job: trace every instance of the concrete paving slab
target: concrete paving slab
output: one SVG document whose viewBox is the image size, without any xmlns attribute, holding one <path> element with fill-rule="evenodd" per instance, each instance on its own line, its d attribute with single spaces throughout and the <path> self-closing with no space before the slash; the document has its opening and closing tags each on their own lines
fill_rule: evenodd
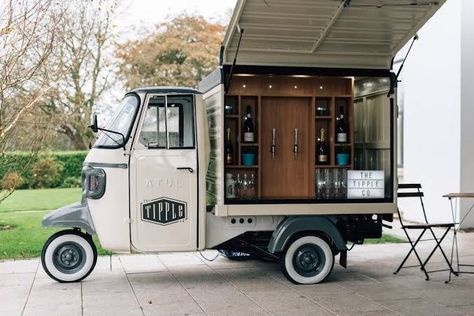
<svg viewBox="0 0 474 316">
<path fill-rule="evenodd" d="M 389 308 L 398 312 L 403 315 L 432 316 L 440 316 L 463 315 L 460 312 L 450 308 L 445 307 L 445 306 L 421 299 L 414 299 L 412 300 L 391 300 L 381 301 L 380 303 Z"/>
<path fill-rule="evenodd" d="M 236 314 L 266 314 L 266 310 L 257 304 L 244 293 L 230 283 L 224 280 L 207 266 L 195 267 L 188 270 L 177 270 L 172 272 L 174 276 L 178 281 L 188 292 L 207 314 L 220 314 L 225 313 Z"/>
<path fill-rule="evenodd" d="M 35 273 L 36 273 L 39 264 L 39 260 L 35 259 L 31 260 L 24 260 L 4 261 L 0 261 L 0 279 L 2 274 Z"/>
<path fill-rule="evenodd" d="M 375 301 L 367 298 L 357 293 L 352 294 L 354 295 L 327 296 L 319 296 L 314 298 L 319 304 L 325 307 L 339 315 L 349 315 L 361 313 L 374 312 L 381 312 L 386 311 L 390 309 Z"/>
<path fill-rule="evenodd" d="M 162 254 L 158 255 L 159 260 L 169 269 L 171 269 L 174 267 L 186 266 L 195 265 L 203 265 L 205 264 L 202 260 L 197 257 L 195 253 L 185 252 L 187 253 L 172 253 Z"/>
<path fill-rule="evenodd" d="M 154 273 L 134 274 L 129 276 L 129 278 L 139 302 L 142 307 L 145 314 L 160 315 L 183 314 L 204 314 L 203 310 L 184 287 L 172 276 L 167 272 Z"/>
<path fill-rule="evenodd" d="M 3 303 L 0 303 L 0 315 L 20 315 L 22 312 L 27 301 L 31 287 L 35 277 L 35 273 L 26 273 L 20 274 L 12 273 L 10 274 L 4 274 L 0 275 L 0 301 Z"/>
<path fill-rule="evenodd" d="M 84 315 L 143 315 L 143 312 L 125 273 L 118 271 L 102 272 L 97 273 L 92 277 L 82 282 L 82 303 Z"/>
<path fill-rule="evenodd" d="M 153 272 L 166 271 L 165 267 L 157 257 L 157 255 L 150 254 L 150 255 L 139 254 L 135 255 L 123 255 L 119 256 L 119 260 L 123 268 L 126 273 L 134 273 Z"/>
<path fill-rule="evenodd" d="M 56 282 L 50 279 L 39 278 L 35 280 L 28 299 L 28 302 L 24 311 L 24 315 L 51 315 L 52 310 L 57 315 L 82 315 L 82 308 L 81 283 L 67 284 Z"/>
</svg>

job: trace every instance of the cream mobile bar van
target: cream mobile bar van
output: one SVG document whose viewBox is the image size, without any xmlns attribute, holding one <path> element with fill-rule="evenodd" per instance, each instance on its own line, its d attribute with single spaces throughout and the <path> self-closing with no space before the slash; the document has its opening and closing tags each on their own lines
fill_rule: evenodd
<svg viewBox="0 0 474 316">
<path fill-rule="evenodd" d="M 141 88 L 128 92 L 106 129 L 98 128 L 96 118 L 91 128 L 100 132 L 83 165 L 83 201 L 45 215 L 43 226 L 61 226 L 69 229 L 55 234 L 44 245 L 41 263 L 50 277 L 61 282 L 74 282 L 86 278 L 95 266 L 97 255 L 91 236 L 96 233 L 103 247 L 117 253 L 145 253 L 218 249 L 231 258 L 240 253 L 280 261 L 283 273 L 294 283 L 308 284 L 322 282 L 331 272 L 337 254 L 342 265 L 346 266 L 348 243 L 362 243 L 365 238 L 381 237 L 382 220 L 391 220 L 396 208 L 396 163 L 397 129 L 396 76 L 392 71 L 393 57 L 445 1 L 439 0 L 297 0 L 238 0 L 220 54 L 221 66 L 201 82 L 198 89 L 162 87 Z"/>
</svg>

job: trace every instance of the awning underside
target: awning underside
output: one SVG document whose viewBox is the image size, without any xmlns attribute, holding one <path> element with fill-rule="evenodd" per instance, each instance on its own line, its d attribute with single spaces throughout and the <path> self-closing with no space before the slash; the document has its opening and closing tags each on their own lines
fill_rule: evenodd
<svg viewBox="0 0 474 316">
<path fill-rule="evenodd" d="M 244 29 L 238 60 L 238 64 L 253 65 L 265 65 L 329 67 L 388 69 L 394 56 L 403 46 L 439 8 L 445 0 L 436 1 L 428 0 L 351 0 L 239 0 L 224 41 L 225 48 L 224 63 L 232 63 L 239 38 L 238 28 Z"/>
</svg>

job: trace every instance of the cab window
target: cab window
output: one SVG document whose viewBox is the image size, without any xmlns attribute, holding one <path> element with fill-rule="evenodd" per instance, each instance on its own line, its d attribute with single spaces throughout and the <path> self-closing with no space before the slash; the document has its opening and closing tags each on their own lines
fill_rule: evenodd
<svg viewBox="0 0 474 316">
<path fill-rule="evenodd" d="M 194 118 L 193 95 L 175 95 L 173 96 L 152 96 L 149 100 L 142 127 L 139 138 L 140 143 L 151 149 L 157 148 L 180 149 L 191 149 L 195 147 L 194 122 Z"/>
</svg>

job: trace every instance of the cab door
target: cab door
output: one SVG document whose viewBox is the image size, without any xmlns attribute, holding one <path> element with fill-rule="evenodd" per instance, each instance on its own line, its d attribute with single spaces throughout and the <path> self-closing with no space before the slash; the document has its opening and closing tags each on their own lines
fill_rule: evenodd
<svg viewBox="0 0 474 316">
<path fill-rule="evenodd" d="M 197 246 L 197 160 L 195 118 L 195 96 L 188 94 L 176 95 L 148 95 L 142 113 L 142 117 L 130 163 L 131 169 L 130 189 L 131 201 L 131 242 L 133 247 L 140 251 L 182 251 L 195 250 Z"/>
</svg>

